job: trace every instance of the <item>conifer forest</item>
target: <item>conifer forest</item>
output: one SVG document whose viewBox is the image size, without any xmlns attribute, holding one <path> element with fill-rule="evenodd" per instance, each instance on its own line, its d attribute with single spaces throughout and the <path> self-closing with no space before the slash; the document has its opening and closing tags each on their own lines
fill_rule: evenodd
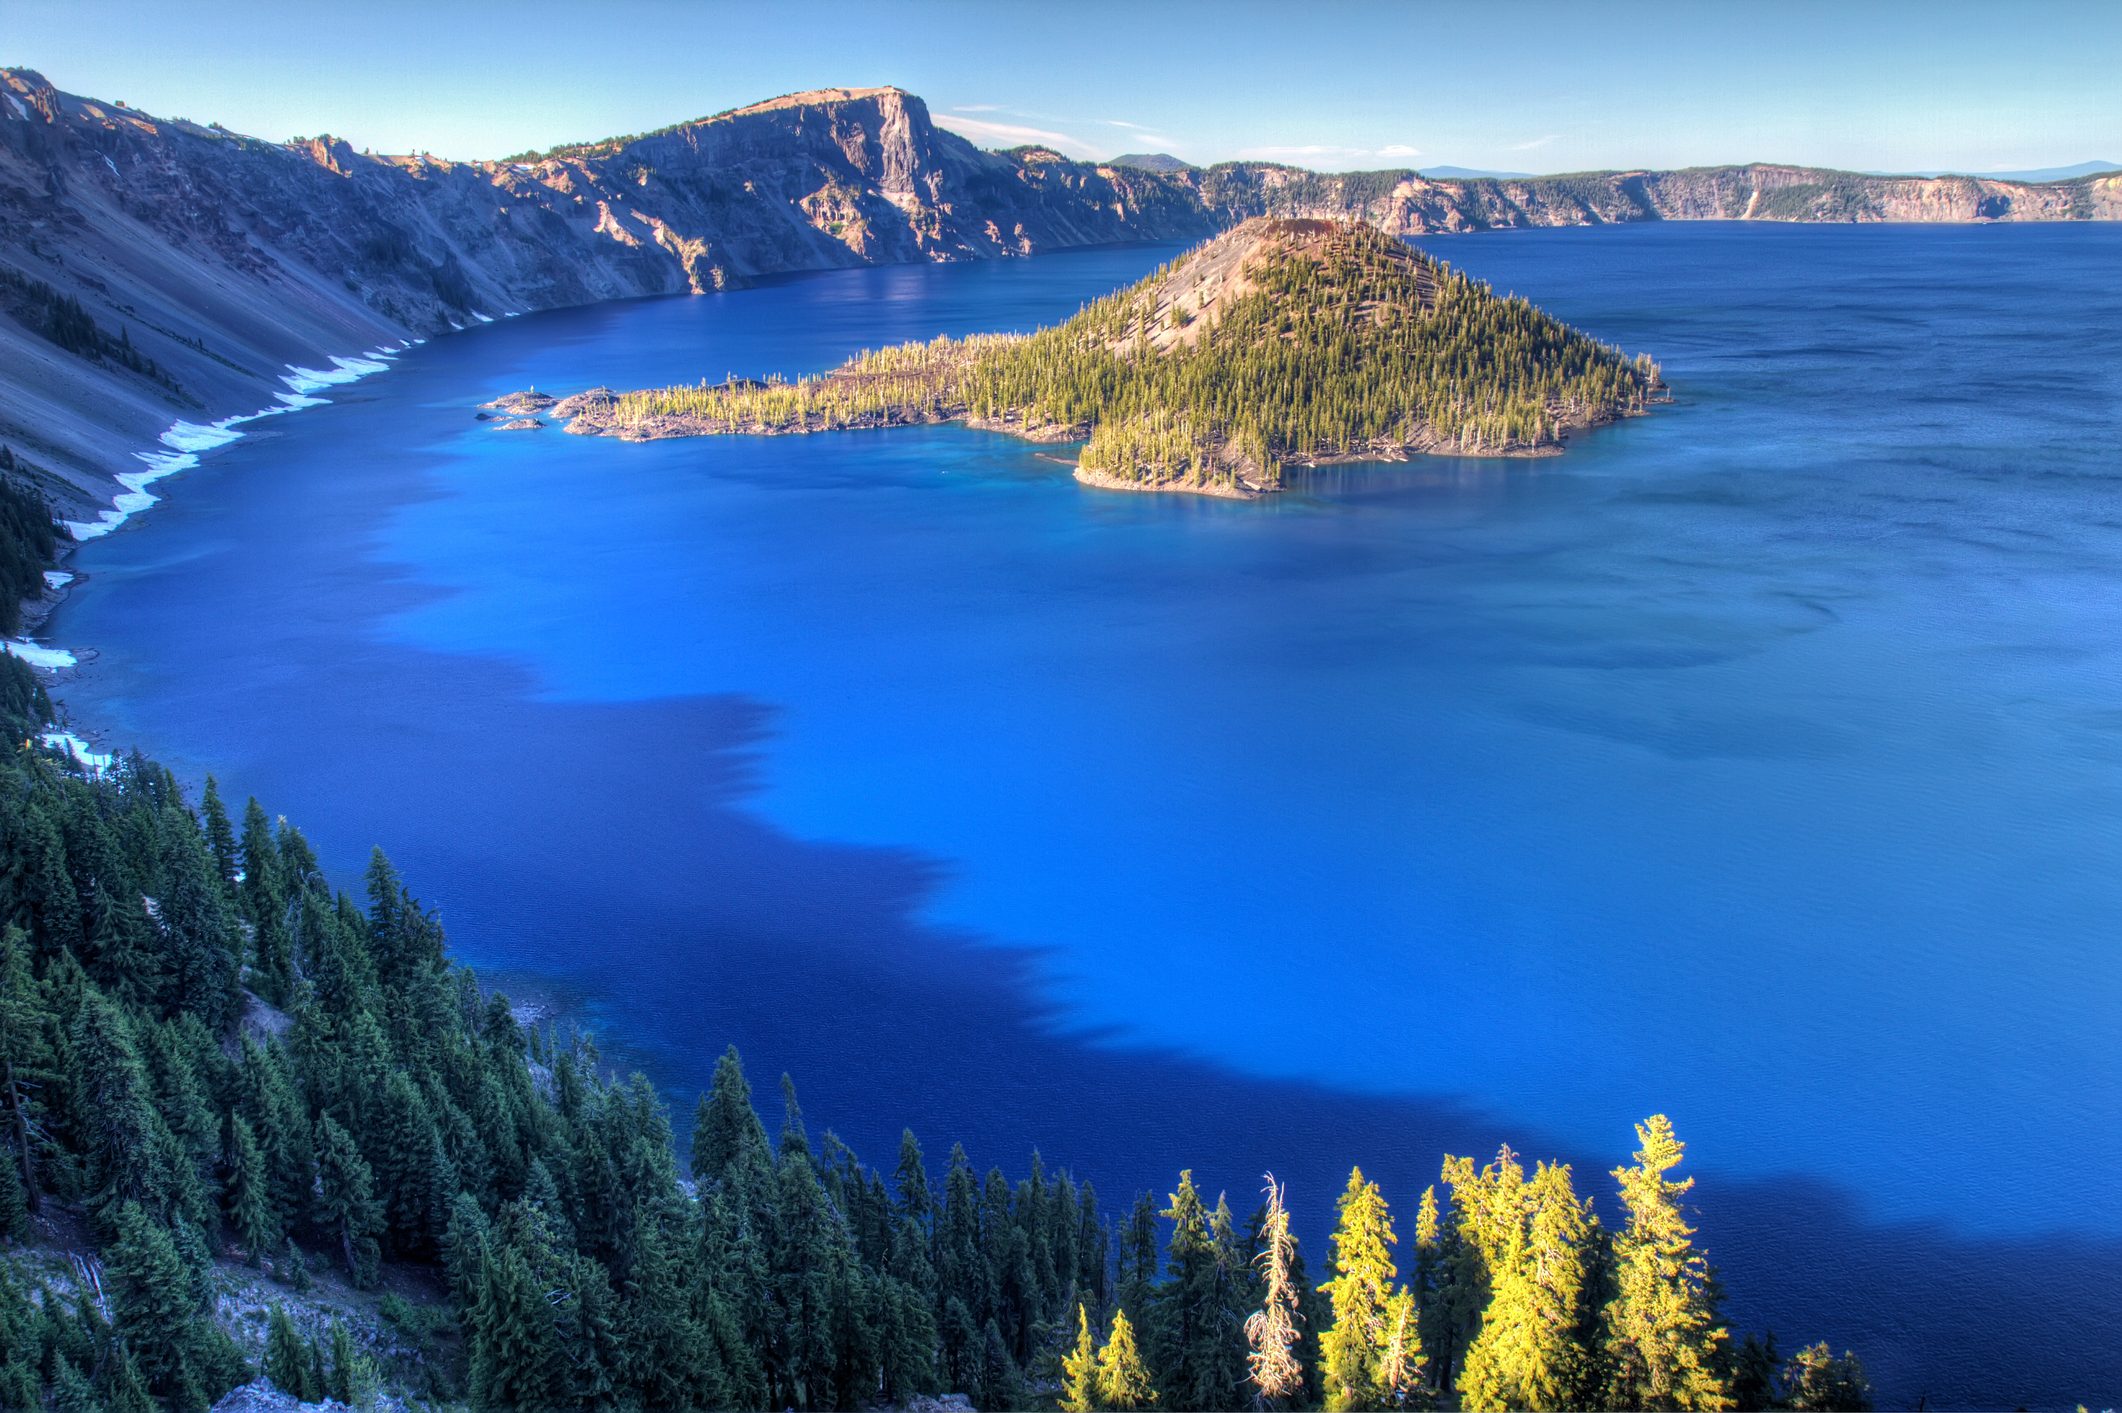
<svg viewBox="0 0 2122 1413">
<path fill-rule="evenodd" d="M 0 1406 L 195 1411 L 259 1373 L 296 1397 L 360 1401 L 385 1384 L 471 1409 L 861 1409 L 957 1391 L 981 1409 L 1867 1408 L 1868 1388 L 1857 1356 L 1818 1343 L 1789 1352 L 1725 1327 L 1714 1269 L 1693 1238 L 1683 1142 L 1658 1115 L 1637 1126 L 1634 1152 L 1608 1175 L 1499 1154 L 1444 1157 L 1436 1184 L 1393 1201 L 1358 1169 L 1338 1196 L 1327 1250 L 1301 1250 L 1284 1188 L 1210 1194 L 1182 1171 L 1167 1191 L 1110 1203 L 1088 1183 L 1026 1154 L 1014 1177 L 953 1147 L 938 1163 L 910 1131 L 884 1168 L 806 1125 L 792 1079 L 781 1077 L 770 1130 L 734 1049 L 690 1114 L 684 1160 L 666 1101 L 642 1076 L 612 1074 L 589 1039 L 520 1025 L 507 1001 L 450 960 L 441 930 L 378 850 L 357 897 L 331 888 L 298 827 L 206 788 L 189 800 L 169 771 L 137 755 L 98 769 L 34 741 L 51 708 L 29 668 L 0 657 L 0 707 L 13 748 L 0 772 L 0 1273 Z M 423 1356 L 386 1370 L 339 1324 L 306 1334 L 276 1305 L 255 1359 L 211 1316 L 216 1265 L 253 1269 L 294 1303 L 319 1280 L 374 1294 Z M 103 1250 L 100 1276 L 40 1274 L 13 1254 L 39 1220 L 81 1222 Z"/>
</svg>

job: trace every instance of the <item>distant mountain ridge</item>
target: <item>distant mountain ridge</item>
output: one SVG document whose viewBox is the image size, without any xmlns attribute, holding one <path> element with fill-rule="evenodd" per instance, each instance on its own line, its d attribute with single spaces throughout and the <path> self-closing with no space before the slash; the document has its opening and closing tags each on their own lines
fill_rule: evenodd
<svg viewBox="0 0 2122 1413">
<path fill-rule="evenodd" d="M 1105 165 L 1130 168 L 1162 173 L 1173 173 L 1197 170 L 1194 165 L 1170 154 L 1161 152 L 1144 154 L 1124 154 L 1111 158 Z"/>
<path fill-rule="evenodd" d="M 1920 221 L 2115 219 L 2122 216 L 2122 178 L 2096 176 L 2042 186 L 1971 178 L 1881 178 L 1774 165 L 1445 181 L 1407 171 L 1323 174 L 1261 162 L 1167 169 L 1073 161 L 1042 147 L 991 153 L 934 124 L 920 98 L 895 88 L 810 90 L 632 137 L 573 145 L 529 160 L 468 162 L 362 153 L 329 136 L 279 144 L 63 93 L 33 71 L 0 69 L 0 316 L 0 434 L 44 471 L 41 485 L 69 515 L 109 498 L 111 477 L 176 420 L 202 422 L 272 404 L 287 369 L 511 313 L 619 298 L 728 288 L 767 274 L 868 264 L 1001 258 L 1101 243 L 1200 239 L 1252 216 L 1360 218 L 1393 235 L 1665 219 Z"/>
<path fill-rule="evenodd" d="M 2044 168 L 1986 172 L 1966 174 L 1982 179 L 2040 183 L 2070 180 L 2083 177 L 2122 172 L 2122 163 L 2098 161 L 2089 161 L 2069 165 Z M 1954 175 L 1948 172 L 1931 172 L 1923 175 Z"/>
<path fill-rule="evenodd" d="M 1434 179 L 1528 179 L 1534 174 L 1521 172 L 1466 168 L 1448 165 L 1421 168 L 1422 175 Z"/>
</svg>

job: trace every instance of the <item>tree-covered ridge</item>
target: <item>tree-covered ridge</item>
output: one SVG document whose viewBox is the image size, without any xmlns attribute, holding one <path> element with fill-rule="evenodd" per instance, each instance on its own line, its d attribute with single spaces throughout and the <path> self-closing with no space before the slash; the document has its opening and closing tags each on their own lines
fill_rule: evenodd
<svg viewBox="0 0 2122 1413">
<path fill-rule="evenodd" d="M 628 393 L 587 407 L 579 429 L 637 437 L 698 434 L 807 432 L 959 419 L 1048 439 L 1085 438 L 1080 470 L 1105 484 L 1253 492 L 1278 488 L 1282 464 L 1427 452 L 1502 456 L 1555 450 L 1569 431 L 1641 412 L 1660 385 L 1657 368 L 1564 325 L 1520 298 L 1504 296 L 1366 224 L 1254 219 L 1066 320 L 1030 336 L 982 336 L 864 352 L 832 372 L 799 380 L 664 388 Z"/>
<path fill-rule="evenodd" d="M 693 1111 L 689 1165 L 682 1162 L 662 1100 L 642 1077 L 611 1075 L 588 1040 L 532 1029 L 446 956 L 441 931 L 378 852 L 358 900 L 330 888 L 301 832 L 251 802 L 233 819 L 211 781 L 195 808 L 166 771 L 136 756 L 95 776 L 30 743 L 0 757 L 0 1408 L 194 1411 L 258 1372 L 294 1395 L 356 1399 L 377 1386 L 481 1409 L 863 1408 L 955 1389 L 983 1408 L 1766 1407 L 1863 1407 L 1862 1368 L 1815 1345 L 1780 1368 L 1770 1345 L 1732 1346 L 1671 1172 L 1683 1150 L 1662 1118 L 1641 1126 L 1635 1164 L 1615 1172 L 1625 1218 L 1609 1231 L 1563 1165 L 1448 1158 L 1404 1242 L 1383 1191 L 1353 1173 L 1324 1267 L 1308 1269 L 1279 1186 L 1247 1220 L 1182 1172 L 1174 1189 L 1109 1221 L 1091 1184 L 1031 1162 L 1015 1181 L 953 1147 L 938 1179 L 910 1132 L 888 1172 L 865 1165 L 829 1131 L 814 1137 L 784 1076 L 779 1133 L 769 1135 L 733 1049 Z M 383 1295 L 381 1317 L 420 1347 L 397 1360 L 337 1319 L 302 1329 L 277 1305 L 243 1348 L 215 1292 L 229 1271 L 250 1267 L 297 1307 L 312 1280 Z M 27 669 L 0 658 L 0 731 L 24 744 L 52 710 Z M 37 1244 L 78 1226 L 97 1249 L 102 1286 L 55 1272 Z M 400 1292 L 426 1286 L 434 1300 L 415 1309 Z"/>
</svg>

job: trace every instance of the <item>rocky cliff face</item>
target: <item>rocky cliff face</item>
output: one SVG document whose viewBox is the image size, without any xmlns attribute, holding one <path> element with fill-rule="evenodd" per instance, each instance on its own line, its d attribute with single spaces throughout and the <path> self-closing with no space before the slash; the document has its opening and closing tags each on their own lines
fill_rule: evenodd
<svg viewBox="0 0 2122 1413">
<path fill-rule="evenodd" d="M 1761 220 L 1807 222 L 1938 222 L 2122 220 L 2122 174 L 2038 184 L 1966 177 L 1878 177 L 1828 170 L 1763 164 L 1670 171 L 1610 172 L 1535 178 L 1430 180 L 1413 171 L 1324 174 L 1262 164 L 1226 164 L 1193 175 L 1202 202 L 1226 221 L 1256 215 L 1364 219 L 1398 235 L 1666 220 Z"/>
<path fill-rule="evenodd" d="M 892 88 L 800 94 L 655 133 L 512 164 L 366 155 L 329 136 L 281 145 L 64 94 L 32 72 L 0 70 L 0 317 L 0 371 L 0 439 L 51 473 L 44 486 L 70 515 L 111 498 L 110 475 L 140 469 L 134 455 L 178 419 L 201 422 L 273 404 L 289 365 L 329 367 L 328 359 L 514 312 L 628 297 L 726 288 L 765 274 L 874 263 L 998 258 L 1091 243 L 1192 238 L 1210 233 L 1217 219 L 1187 188 L 1150 173 L 1086 166 L 1041 154 L 993 155 L 933 125 L 921 100 Z M 95 332 L 68 348 L 48 336 L 65 301 L 74 301 Z"/>
<path fill-rule="evenodd" d="M 282 145 L 65 94 L 31 71 L 0 70 L 0 439 L 46 470 L 45 487 L 70 515 L 110 498 L 110 475 L 139 468 L 133 456 L 177 419 L 202 422 L 271 405 L 288 369 L 509 313 L 632 296 L 723 289 L 765 274 L 876 263 L 1000 258 L 1093 243 L 1201 238 L 1251 215 L 1361 217 L 1399 234 L 1656 219 L 1931 220 L 2122 219 L 2122 179 L 2110 177 L 2040 185 L 1961 178 L 1891 179 L 1765 166 L 1512 180 L 1429 181 L 1412 172 L 1323 175 L 1261 163 L 1159 170 L 1073 162 L 1038 148 L 989 153 L 932 124 L 921 99 L 892 88 L 801 93 L 640 136 L 569 148 L 527 162 L 462 162 L 365 154 L 330 136 Z"/>
</svg>

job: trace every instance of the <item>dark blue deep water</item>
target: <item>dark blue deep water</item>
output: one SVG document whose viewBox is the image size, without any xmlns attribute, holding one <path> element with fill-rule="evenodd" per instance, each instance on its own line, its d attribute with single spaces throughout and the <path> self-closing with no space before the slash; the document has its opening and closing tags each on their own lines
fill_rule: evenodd
<svg viewBox="0 0 2122 1413">
<path fill-rule="evenodd" d="M 1026 444 L 960 429 L 642 444 L 489 430 L 470 411 L 497 392 L 820 369 L 863 344 L 1046 322 L 1169 257 L 1162 248 L 816 276 L 738 294 L 549 313 L 435 341 L 311 413 L 269 421 L 165 490 L 166 504 L 75 557 L 85 575 L 48 636 L 95 659 L 62 693 L 78 724 L 294 817 L 348 882 L 380 841 L 481 969 L 573 1007 L 682 1105 L 732 1040 L 762 1087 L 793 1071 L 813 1122 L 888 1160 L 901 1125 L 1017 1170 L 1035 1144 L 1119 1203 L 1188 1166 L 1248 1207 L 1267 1167 L 1289 1180 L 1315 1245 L 1352 1161 L 1407 1214 L 1445 1151 L 1567 1157 L 1606 1213 L 1635 1119 L 1665 1110 L 1690 1144 L 1702 1225 L 1741 1327 L 1857 1348 L 1893 1404 L 2055 1405 L 2122 1398 L 2122 498 L 2122 229 L 1652 227 L 1448 239 L 1439 254 L 1665 366 L 1678 403 L 1538 462 L 1443 460 L 1322 472 L 1262 505 L 1089 492 Z"/>
</svg>

